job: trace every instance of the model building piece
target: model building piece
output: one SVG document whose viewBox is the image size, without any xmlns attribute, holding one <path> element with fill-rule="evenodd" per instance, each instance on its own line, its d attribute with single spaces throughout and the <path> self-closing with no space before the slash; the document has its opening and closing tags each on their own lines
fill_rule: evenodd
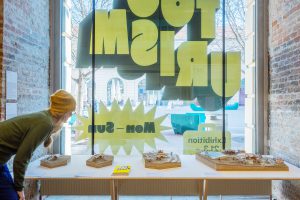
<svg viewBox="0 0 300 200">
<path fill-rule="evenodd" d="M 196 154 L 196 158 L 205 164 L 213 168 L 218 171 L 288 171 L 289 169 L 288 167 L 281 158 L 274 158 L 273 156 L 265 155 L 261 155 L 249 153 L 245 153 L 244 151 L 227 150 L 223 152 L 199 152 Z"/>
<path fill-rule="evenodd" d="M 143 157 L 145 161 L 145 166 L 146 168 L 161 169 L 173 168 L 177 167 L 181 167 L 181 162 L 179 156 L 176 154 L 170 153 L 166 153 L 161 150 L 160 151 L 154 152 L 145 153 L 144 152 Z"/>
<path fill-rule="evenodd" d="M 86 165 L 89 166 L 97 168 L 101 168 L 103 167 L 112 165 L 112 164 L 114 157 L 110 155 L 98 154 L 91 156 L 86 162 Z"/>
<path fill-rule="evenodd" d="M 112 176 L 128 176 L 131 170 L 131 166 L 129 165 L 121 165 L 123 166 L 118 165 L 116 166 L 115 167 L 113 171 Z"/>
<path fill-rule="evenodd" d="M 55 154 L 57 155 L 51 155 L 45 158 L 40 161 L 40 165 L 46 167 L 50 168 L 54 168 L 67 165 L 67 163 L 71 160 L 71 156 L 63 155 L 59 155 Z"/>
</svg>

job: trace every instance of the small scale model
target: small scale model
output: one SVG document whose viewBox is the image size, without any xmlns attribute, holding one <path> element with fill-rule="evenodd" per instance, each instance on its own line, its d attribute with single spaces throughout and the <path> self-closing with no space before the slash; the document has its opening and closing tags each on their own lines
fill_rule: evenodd
<svg viewBox="0 0 300 200">
<path fill-rule="evenodd" d="M 89 166 L 97 168 L 101 168 L 103 167 L 112 165 L 112 164 L 114 157 L 110 155 L 99 154 L 95 154 L 86 161 L 86 165 Z"/>
<path fill-rule="evenodd" d="M 177 167 L 181 167 L 181 162 L 179 156 L 176 154 L 170 153 L 166 153 L 161 150 L 160 150 L 156 152 L 143 153 L 143 157 L 145 161 L 145 166 L 146 168 L 161 169 L 173 168 Z"/>
<path fill-rule="evenodd" d="M 113 171 L 112 176 L 128 176 L 131 170 L 131 166 L 130 165 L 126 165 L 122 166 L 119 165 L 115 166 L 115 167 Z"/>
<path fill-rule="evenodd" d="M 288 171 L 289 169 L 288 167 L 281 158 L 274 158 L 273 156 L 265 155 L 261 155 L 249 153 L 245 153 L 245 151 L 226 150 L 222 152 L 198 152 L 196 155 L 196 159 L 200 160 L 205 164 L 213 168 L 218 171 Z"/>
<path fill-rule="evenodd" d="M 51 155 L 45 158 L 40 161 L 40 165 L 46 167 L 50 168 L 54 168 L 67 165 L 67 163 L 71 160 L 71 156 L 63 155 L 53 154 L 55 155 Z"/>
</svg>

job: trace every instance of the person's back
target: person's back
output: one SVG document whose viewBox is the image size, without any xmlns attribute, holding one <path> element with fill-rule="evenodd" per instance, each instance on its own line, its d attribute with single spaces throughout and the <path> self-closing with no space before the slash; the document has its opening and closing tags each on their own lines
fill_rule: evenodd
<svg viewBox="0 0 300 200">
<path fill-rule="evenodd" d="M 0 164 L 4 164 L 10 159 L 12 155 L 16 154 L 18 149 L 21 145 L 21 142 L 24 141 L 25 137 L 28 137 L 28 140 L 31 141 L 41 138 L 43 139 L 50 136 L 50 132 L 53 128 L 53 125 L 51 116 L 48 110 L 20 116 L 1 122 L 0 123 Z M 43 132 L 31 131 L 34 130 L 41 130 L 42 128 Z M 38 143 L 40 144 L 43 140 Z"/>
</svg>

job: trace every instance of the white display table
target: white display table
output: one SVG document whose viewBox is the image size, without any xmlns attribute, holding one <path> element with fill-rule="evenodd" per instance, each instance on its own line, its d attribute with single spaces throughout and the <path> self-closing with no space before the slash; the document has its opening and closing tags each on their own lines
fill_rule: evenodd
<svg viewBox="0 0 300 200">
<path fill-rule="evenodd" d="M 96 169 L 85 165 L 86 160 L 91 156 L 79 156 L 74 155 L 67 166 L 51 169 L 40 166 L 40 161 L 36 160 L 29 165 L 25 178 L 32 180 L 41 180 L 41 195 L 53 195 L 76 194 L 82 195 L 93 194 L 110 194 L 113 199 L 118 199 L 118 194 L 137 195 L 141 194 L 170 195 L 198 195 L 201 200 L 203 195 L 205 200 L 207 195 L 217 193 L 214 187 L 222 181 L 224 188 L 228 187 L 227 182 L 233 181 L 232 183 L 238 185 L 244 181 L 253 181 L 253 185 L 260 185 L 255 182 L 262 183 L 261 187 L 272 180 L 300 180 L 300 169 L 292 165 L 288 164 L 290 170 L 286 172 L 218 172 L 212 169 L 195 159 L 195 156 L 181 155 L 182 167 L 163 170 L 145 169 L 142 157 L 126 156 L 116 156 L 112 166 Z M 131 165 L 131 172 L 129 176 L 111 176 L 113 169 L 117 165 Z M 269 183 L 266 187 L 270 187 Z"/>
</svg>

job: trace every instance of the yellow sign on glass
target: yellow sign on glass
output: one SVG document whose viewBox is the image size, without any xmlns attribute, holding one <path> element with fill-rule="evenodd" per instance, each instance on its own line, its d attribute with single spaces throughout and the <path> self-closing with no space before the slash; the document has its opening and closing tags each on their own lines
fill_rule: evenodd
<svg viewBox="0 0 300 200">
<path fill-rule="evenodd" d="M 128 80 L 132 80 L 146 76 L 146 90 L 159 90 L 163 87 L 162 100 L 191 100 L 196 99 L 205 110 L 214 111 L 221 109 L 221 100 L 225 85 L 225 103 L 239 91 L 241 79 L 242 57 L 240 52 L 226 52 L 226 62 L 225 71 L 223 71 L 222 52 L 216 52 L 207 48 L 216 37 L 216 14 L 220 7 L 220 0 L 115 0 L 112 10 L 95 10 L 95 22 L 90 14 L 80 23 L 78 41 L 78 54 L 76 64 L 76 68 L 87 68 L 94 64 L 95 67 L 116 68 L 121 77 Z M 181 41 L 179 46 L 176 45 L 176 36 L 183 39 L 186 35 L 186 41 Z M 212 99 L 208 104 L 202 99 Z M 186 33 L 179 31 L 181 29 L 186 29 Z M 95 27 L 95 35 L 92 34 Z M 223 73 L 226 77 L 223 81 Z"/>
<path fill-rule="evenodd" d="M 110 146 L 113 154 L 117 154 L 122 146 L 127 155 L 131 153 L 133 146 L 140 152 L 143 153 L 145 144 L 147 144 L 154 149 L 156 149 L 155 139 L 159 139 L 165 141 L 167 141 L 165 137 L 160 132 L 171 128 L 160 125 L 163 122 L 167 115 L 155 118 L 156 106 L 146 113 L 144 113 L 144 105 L 141 103 L 134 111 L 129 100 L 128 99 L 122 110 L 116 101 L 114 101 L 110 110 L 100 101 L 100 112 L 95 114 L 95 142 L 99 147 L 100 153 L 103 153 Z M 82 133 L 78 139 L 79 140 L 92 137 L 91 110 L 88 118 L 82 116 L 78 117 L 81 124 L 76 129 Z"/>
<path fill-rule="evenodd" d="M 194 154 L 200 151 L 222 151 L 222 131 L 216 129 L 216 125 L 212 124 L 200 124 L 197 131 L 185 131 L 183 135 L 183 153 L 186 154 Z M 230 149 L 231 147 L 231 133 L 227 131 L 225 132 L 226 142 L 226 149 Z"/>
</svg>

